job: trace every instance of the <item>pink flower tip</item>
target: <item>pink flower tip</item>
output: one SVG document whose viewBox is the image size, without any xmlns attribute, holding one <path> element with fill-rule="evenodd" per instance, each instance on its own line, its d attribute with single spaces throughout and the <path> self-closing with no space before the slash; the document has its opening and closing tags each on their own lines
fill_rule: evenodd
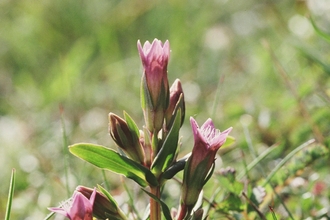
<svg viewBox="0 0 330 220">
<path fill-rule="evenodd" d="M 159 40 L 155 38 L 151 44 L 149 41 L 146 41 L 142 47 L 140 40 L 138 40 L 137 45 L 138 49 L 144 68 L 146 68 L 150 66 L 151 62 L 155 61 L 163 66 L 166 66 L 168 62 L 170 51 L 170 47 L 169 42 L 167 39 L 164 44 Z"/>
<path fill-rule="evenodd" d="M 190 121 L 192 128 L 195 142 L 200 142 L 204 143 L 208 150 L 209 149 L 219 149 L 225 142 L 228 135 L 231 131 L 232 127 L 229 128 L 222 132 L 219 131 L 221 130 L 216 129 L 211 118 L 207 119 L 204 124 L 200 127 L 199 127 L 197 123 L 193 117 L 190 117 Z"/>
<path fill-rule="evenodd" d="M 71 199 L 70 199 L 65 202 L 59 207 L 48 208 L 50 211 L 55 212 L 61 214 L 65 216 L 71 220 L 81 219 L 84 220 L 92 220 L 93 218 L 93 206 L 96 194 L 96 188 L 94 188 L 93 192 L 90 198 L 85 197 L 81 192 L 75 191 Z"/>
</svg>

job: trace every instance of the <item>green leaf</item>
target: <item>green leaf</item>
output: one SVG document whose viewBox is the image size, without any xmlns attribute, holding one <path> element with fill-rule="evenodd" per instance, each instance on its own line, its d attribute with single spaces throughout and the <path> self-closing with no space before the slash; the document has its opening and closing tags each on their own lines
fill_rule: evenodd
<svg viewBox="0 0 330 220">
<path fill-rule="evenodd" d="M 229 147 L 235 143 L 235 138 L 231 136 L 227 136 L 225 143 L 221 146 L 221 150 L 222 149 Z"/>
<path fill-rule="evenodd" d="M 178 145 L 179 133 L 181 122 L 181 111 L 180 108 L 177 112 L 173 125 L 163 144 L 154 161 L 151 167 L 151 170 L 156 176 L 163 172 L 172 164 L 177 152 Z"/>
<path fill-rule="evenodd" d="M 140 134 L 138 126 L 136 124 L 133 119 L 129 116 L 127 112 L 124 111 L 124 117 L 129 129 L 130 130 L 132 134 L 136 134 L 131 136 L 134 138 L 135 140 L 135 138 L 139 138 Z"/>
<path fill-rule="evenodd" d="M 150 184 L 154 186 L 158 185 L 156 178 L 147 168 L 136 162 L 128 158 L 121 155 L 115 151 L 106 147 L 98 145 L 86 143 L 80 143 L 69 146 L 70 152 L 76 156 L 100 168 L 109 170 L 116 173 L 123 175 L 128 178 L 132 179 L 140 185 L 144 187 Z"/>
<path fill-rule="evenodd" d="M 13 196 L 14 192 L 15 184 L 15 180 L 16 174 L 15 176 L 16 170 L 14 169 L 12 169 L 12 172 L 10 182 L 8 198 L 7 205 L 6 209 L 5 220 L 9 220 L 10 218 L 11 209 Z"/>
<path fill-rule="evenodd" d="M 97 186 L 101 193 L 103 193 L 109 200 L 113 206 L 118 208 L 118 205 L 116 201 L 115 200 L 107 190 L 100 185 L 97 185 Z"/>
<path fill-rule="evenodd" d="M 161 205 L 162 211 L 166 220 L 172 220 L 171 216 L 170 211 L 167 205 L 153 194 L 143 189 L 142 190 L 146 193 L 153 199 Z"/>
<path fill-rule="evenodd" d="M 184 169 L 186 162 L 190 155 L 190 153 L 188 157 L 185 157 L 177 161 L 164 172 L 162 176 L 163 179 L 170 179 L 179 172 Z"/>
</svg>

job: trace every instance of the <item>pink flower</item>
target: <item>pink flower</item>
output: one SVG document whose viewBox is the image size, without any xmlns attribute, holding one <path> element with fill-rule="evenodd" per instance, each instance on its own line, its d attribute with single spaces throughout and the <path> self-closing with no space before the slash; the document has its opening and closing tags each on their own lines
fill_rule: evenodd
<svg viewBox="0 0 330 220">
<path fill-rule="evenodd" d="M 194 147 L 192 153 L 187 162 L 185 166 L 184 173 L 182 188 L 181 203 L 180 217 L 178 219 L 182 218 L 187 214 L 189 214 L 197 201 L 200 193 L 202 189 L 205 184 L 210 171 L 214 162 L 218 149 L 225 143 L 226 139 L 232 128 L 230 128 L 222 132 L 215 128 L 213 123 L 211 119 L 208 119 L 200 128 L 196 122 L 191 116 L 190 120 L 193 132 L 194 138 Z"/>
<path fill-rule="evenodd" d="M 92 194 L 89 199 L 82 194 L 81 192 L 75 191 L 71 199 L 63 204 L 62 203 L 62 207 L 58 208 L 59 207 L 48 208 L 50 211 L 55 212 L 61 214 L 65 216 L 71 220 L 92 220 L 93 218 L 93 206 L 96 194 L 96 190 L 94 187 L 94 190 Z"/>
<path fill-rule="evenodd" d="M 139 40 L 138 43 L 138 49 L 140 56 L 144 69 L 147 83 L 149 91 L 150 91 L 153 103 L 156 104 L 158 100 L 158 97 L 161 91 L 162 85 L 168 88 L 167 69 L 168 62 L 170 51 L 169 43 L 167 40 L 163 45 L 161 41 L 155 38 L 151 45 L 149 41 L 144 42 L 143 49 Z"/>
<path fill-rule="evenodd" d="M 167 108 L 169 100 L 169 87 L 167 75 L 167 68 L 170 51 L 169 43 L 167 40 L 164 44 L 159 40 L 155 38 L 151 45 L 149 41 L 146 41 L 142 48 L 140 41 L 138 41 L 137 45 L 140 57 L 144 68 L 144 72 L 142 78 L 142 89 L 141 93 L 142 97 L 142 107 L 144 111 L 146 122 L 147 128 L 151 131 L 155 130 L 158 131 L 160 130 L 163 124 L 164 118 L 164 113 Z"/>
<path fill-rule="evenodd" d="M 191 116 L 190 121 L 193 132 L 194 138 L 194 146 L 191 157 L 191 170 L 195 170 L 199 163 L 203 161 L 207 158 L 209 158 L 208 162 L 206 167 L 210 168 L 211 167 L 218 149 L 225 143 L 226 139 L 232 128 L 229 128 L 223 132 L 220 132 L 220 130 L 216 129 L 211 119 L 210 118 L 199 128 L 197 123 Z"/>
</svg>

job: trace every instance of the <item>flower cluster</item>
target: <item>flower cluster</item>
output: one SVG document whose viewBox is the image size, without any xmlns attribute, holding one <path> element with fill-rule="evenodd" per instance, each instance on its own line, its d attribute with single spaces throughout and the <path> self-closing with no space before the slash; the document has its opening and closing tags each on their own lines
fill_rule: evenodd
<svg viewBox="0 0 330 220">
<path fill-rule="evenodd" d="M 147 40 L 142 47 L 139 40 L 137 46 L 143 67 L 143 72 L 141 82 L 141 104 L 144 116 L 145 125 L 140 129 L 131 117 L 125 111 L 123 118 L 113 113 L 109 113 L 109 134 L 119 149 L 118 152 L 102 146 L 83 143 L 70 146 L 70 152 L 100 168 L 109 170 L 125 176 L 133 180 L 142 187 L 149 186 L 150 190 L 146 193 L 150 196 L 150 210 L 149 219 L 154 220 L 161 219 L 161 211 L 167 219 L 175 218 L 179 220 L 184 219 L 203 219 L 203 209 L 192 212 L 204 185 L 212 174 L 218 149 L 225 143 L 226 139 L 232 128 L 222 131 L 216 129 L 211 119 L 207 119 L 200 128 L 194 118 L 189 118 L 194 138 L 194 144 L 191 154 L 188 158 L 177 159 L 181 144 L 179 136 L 179 132 L 185 117 L 185 108 L 184 93 L 180 80 L 176 79 L 169 88 L 167 69 L 170 53 L 169 40 L 163 44 L 160 40 L 156 39 L 151 43 Z M 115 201 L 107 191 L 100 186 L 98 190 L 80 186 L 76 190 L 71 199 L 57 208 L 50 208 L 51 211 L 59 213 L 70 219 L 79 219 L 90 220 L 93 216 L 99 219 L 127 219 Z M 167 181 L 183 169 L 183 177 L 181 197 L 179 211 L 171 216 L 160 200 L 161 196 L 161 188 Z"/>
</svg>

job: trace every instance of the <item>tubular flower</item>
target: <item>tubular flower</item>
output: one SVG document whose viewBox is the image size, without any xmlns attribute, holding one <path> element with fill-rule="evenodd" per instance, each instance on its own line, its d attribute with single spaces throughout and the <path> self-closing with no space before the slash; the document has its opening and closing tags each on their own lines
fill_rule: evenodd
<svg viewBox="0 0 330 220">
<path fill-rule="evenodd" d="M 163 45 L 160 40 L 156 39 L 151 43 L 147 40 L 142 47 L 140 41 L 137 42 L 138 51 L 143 65 L 144 71 L 142 76 L 141 97 L 142 97 L 141 102 L 144 113 L 147 128 L 152 132 L 158 132 L 162 127 L 164 119 L 164 113 L 167 108 L 169 100 L 169 87 L 167 75 L 167 67 L 170 51 L 169 43 L 167 40 Z"/>
<path fill-rule="evenodd" d="M 66 202 L 59 208 L 58 207 L 48 208 L 50 211 L 55 212 L 61 214 L 65 216 L 71 220 L 92 220 L 93 218 L 93 206 L 96 194 L 96 189 L 94 188 L 93 192 L 90 197 L 89 199 L 82 194 L 81 192 L 75 191 L 71 199 Z"/>
<path fill-rule="evenodd" d="M 206 181 L 215 159 L 216 154 L 219 148 L 225 143 L 226 139 L 232 128 L 229 128 L 223 132 L 221 132 L 215 128 L 213 123 L 211 119 L 209 119 L 199 128 L 197 123 L 191 116 L 190 120 L 193 132 L 194 138 L 194 146 L 191 155 L 186 164 L 184 171 L 183 183 L 182 188 L 182 193 L 181 204 L 182 208 L 190 212 L 195 204 L 202 189 Z"/>
</svg>

